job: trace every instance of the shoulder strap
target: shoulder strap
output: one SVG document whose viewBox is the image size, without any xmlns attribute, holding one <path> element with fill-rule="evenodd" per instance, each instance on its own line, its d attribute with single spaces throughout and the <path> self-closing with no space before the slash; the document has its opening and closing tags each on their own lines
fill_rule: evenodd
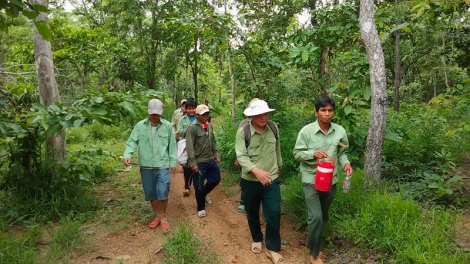
<svg viewBox="0 0 470 264">
<path fill-rule="evenodd" d="M 275 136 L 277 142 L 278 138 L 278 131 L 276 126 L 274 122 L 270 120 L 268 120 L 267 123 L 270 128 L 273 132 Z"/>
<path fill-rule="evenodd" d="M 248 123 L 244 125 L 243 124 L 243 128 L 245 137 L 245 145 L 247 149 L 250 144 L 251 138 L 251 133 L 249 125 L 251 124 Z"/>
<path fill-rule="evenodd" d="M 248 124 L 243 125 L 243 127 L 245 138 L 245 145 L 247 149 L 250 144 L 251 140 L 251 138 L 250 123 L 246 123 Z M 277 142 L 278 140 L 278 131 L 276 126 L 274 122 L 270 120 L 268 120 L 267 123 L 269 127 L 273 132 L 276 139 Z"/>
</svg>

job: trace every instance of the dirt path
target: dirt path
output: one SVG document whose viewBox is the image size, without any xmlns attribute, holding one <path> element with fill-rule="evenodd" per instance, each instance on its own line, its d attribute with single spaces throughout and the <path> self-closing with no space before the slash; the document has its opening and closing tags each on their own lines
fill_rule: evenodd
<svg viewBox="0 0 470 264">
<path fill-rule="evenodd" d="M 212 204 L 206 206 L 207 216 L 201 220 L 196 214 L 196 204 L 193 188 L 189 197 L 183 197 L 183 173 L 172 174 L 172 180 L 167 213 L 174 230 L 179 220 L 186 220 L 194 229 L 194 233 L 205 242 L 210 244 L 223 263 L 273 263 L 263 254 L 255 254 L 251 252 L 251 238 L 245 214 L 236 211 L 237 203 L 240 193 L 237 186 L 232 186 L 235 195 L 228 197 L 219 186 L 210 194 Z M 159 263 L 163 254 L 154 253 L 161 247 L 165 237 L 160 227 L 154 230 L 150 230 L 145 223 L 136 223 L 119 228 L 119 225 L 114 227 L 98 221 L 85 224 L 82 231 L 87 237 L 88 251 L 74 257 L 70 263 L 116 263 L 119 258 L 124 259 L 124 263 Z M 281 236 L 283 244 L 281 253 L 284 257 L 287 263 L 307 263 L 308 255 L 305 247 L 299 247 L 299 235 L 282 215 L 281 226 Z M 117 190 L 111 186 L 107 189 L 108 195 L 113 196 Z M 141 196 L 134 197 L 136 199 L 143 199 L 143 191 Z M 138 170 L 137 165 L 131 170 Z M 141 188 L 135 184 L 133 188 Z"/>
</svg>

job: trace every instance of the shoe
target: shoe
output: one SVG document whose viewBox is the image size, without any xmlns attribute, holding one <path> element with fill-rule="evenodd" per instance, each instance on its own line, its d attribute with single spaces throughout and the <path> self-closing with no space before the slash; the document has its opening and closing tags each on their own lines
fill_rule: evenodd
<svg viewBox="0 0 470 264">
<path fill-rule="evenodd" d="M 166 233 L 170 231 L 170 225 L 166 220 L 162 220 L 161 225 L 163 232 Z"/>
<path fill-rule="evenodd" d="M 256 254 L 258 254 L 262 252 L 262 242 L 253 242 L 251 246 L 251 251 Z"/>
<path fill-rule="evenodd" d="M 183 196 L 189 196 L 190 194 L 190 189 L 185 189 L 183 192 Z"/>
<path fill-rule="evenodd" d="M 203 218 L 206 216 L 206 211 L 204 210 L 200 210 L 202 211 L 198 211 L 197 215 L 198 213 L 198 217 Z"/>
<path fill-rule="evenodd" d="M 245 205 L 244 204 L 240 204 L 237 209 L 237 211 L 241 213 L 245 211 Z"/>
<path fill-rule="evenodd" d="M 211 204 L 212 202 L 211 198 L 207 195 L 206 194 L 205 199 L 206 203 Z"/>
<path fill-rule="evenodd" d="M 159 224 L 160 220 L 155 218 L 149 225 L 150 230 L 151 229 L 155 229 Z"/>
</svg>

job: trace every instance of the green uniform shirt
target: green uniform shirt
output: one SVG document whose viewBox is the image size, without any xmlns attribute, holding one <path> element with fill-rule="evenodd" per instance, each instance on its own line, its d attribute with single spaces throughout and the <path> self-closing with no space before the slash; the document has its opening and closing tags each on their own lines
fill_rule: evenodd
<svg viewBox="0 0 470 264">
<path fill-rule="evenodd" d="M 212 126 L 208 122 L 208 130 L 207 135 L 205 130 L 202 126 L 197 119 L 187 128 L 186 134 L 186 149 L 188 156 L 188 165 L 192 167 L 197 165 L 197 163 L 204 162 L 215 159 L 215 158 L 220 156 L 215 139 Z"/>
<path fill-rule="evenodd" d="M 253 181 L 259 181 L 254 174 L 250 171 L 254 168 L 258 168 L 266 171 L 270 173 L 273 181 L 277 178 L 278 168 L 282 166 L 282 160 L 279 140 L 276 140 L 276 136 L 266 123 L 263 133 L 259 133 L 252 125 L 250 120 L 251 139 L 248 148 L 246 148 L 245 141 L 245 136 L 243 127 L 239 128 L 236 135 L 235 152 L 236 150 L 237 159 L 242 168 L 242 172 L 241 177 L 246 180 Z"/>
<path fill-rule="evenodd" d="M 138 146 L 139 149 L 138 158 L 140 166 L 149 167 L 176 167 L 177 153 L 176 141 L 173 133 L 171 123 L 161 118 L 154 135 L 152 135 L 152 126 L 148 118 L 136 124 L 127 142 L 123 157 L 126 158 L 131 158 Z"/>
<path fill-rule="evenodd" d="M 179 108 L 175 110 L 172 115 L 171 125 L 172 125 L 174 132 L 175 134 L 177 131 L 177 127 L 179 119 L 181 116 L 183 112 L 181 109 L 182 108 Z"/>
<path fill-rule="evenodd" d="M 295 159 L 300 162 L 300 169 L 302 176 L 302 182 L 312 184 L 314 183 L 317 166 L 317 160 L 313 157 L 313 153 L 318 150 L 322 150 L 328 153 L 335 161 L 333 184 L 337 183 L 339 179 L 339 173 L 349 161 L 346 154 L 346 151 L 338 145 L 340 142 L 349 147 L 349 144 L 345 129 L 341 126 L 334 123 L 330 123 L 330 127 L 328 133 L 326 134 L 322 131 L 317 121 L 316 121 L 303 127 L 299 132 L 293 152 Z"/>
<path fill-rule="evenodd" d="M 185 115 L 179 119 L 177 127 L 177 132 L 178 136 L 180 139 L 184 139 L 186 136 L 186 131 L 189 126 L 191 123 L 189 119 L 189 117 L 187 114 Z"/>
</svg>

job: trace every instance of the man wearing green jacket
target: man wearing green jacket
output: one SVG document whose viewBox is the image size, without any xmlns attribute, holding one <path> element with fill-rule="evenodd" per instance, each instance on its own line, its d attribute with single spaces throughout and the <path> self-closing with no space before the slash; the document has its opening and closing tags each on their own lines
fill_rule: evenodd
<svg viewBox="0 0 470 264">
<path fill-rule="evenodd" d="M 205 202 L 211 204 L 212 202 L 208 195 L 219 183 L 221 179 L 218 164 L 221 161 L 212 126 L 208 121 L 209 117 L 209 109 L 206 105 L 202 104 L 197 106 L 196 110 L 197 118 L 187 129 L 186 134 L 186 148 L 188 156 L 188 164 L 194 174 L 192 181 L 195 189 L 198 216 L 201 218 L 206 217 Z"/>
<path fill-rule="evenodd" d="M 319 255 L 323 231 L 329 219 L 328 212 L 335 196 L 337 183 L 339 179 L 339 171 L 343 169 L 352 175 L 352 169 L 345 150 L 349 144 L 345 129 L 341 126 L 331 122 L 334 113 L 335 103 L 331 98 L 324 96 L 315 101 L 315 114 L 318 120 L 305 126 L 299 132 L 293 153 L 296 160 L 300 162 L 300 169 L 302 176 L 302 182 L 304 194 L 308 209 L 308 246 L 310 250 L 312 264 L 322 264 L 323 262 Z M 332 157 L 335 163 L 333 174 L 332 186 L 330 191 L 320 191 L 315 189 L 314 185 L 317 166 L 317 159 L 323 159 L 328 158 L 328 156 Z"/>
<path fill-rule="evenodd" d="M 170 231 L 170 226 L 165 216 L 168 201 L 168 197 L 170 185 L 170 173 L 174 172 L 176 167 L 177 153 L 176 141 L 171 124 L 166 120 L 160 118 L 163 111 L 163 103 L 157 99 L 151 99 L 148 104 L 148 111 L 149 117 L 136 124 L 127 142 L 124 154 L 124 165 L 128 167 L 131 163 L 131 158 L 138 146 L 138 157 L 142 182 L 146 200 L 150 202 L 154 211 L 154 218 L 149 225 L 149 228 L 154 229 L 161 223 L 162 228 L 164 232 Z"/>
<path fill-rule="evenodd" d="M 263 100 L 254 100 L 244 112 L 246 116 L 251 118 L 248 124 L 249 126 L 246 135 L 244 127 L 239 128 L 236 135 L 235 149 L 238 162 L 242 168 L 240 185 L 249 227 L 253 241 L 251 247 L 253 253 L 258 254 L 262 252 L 263 234 L 261 228 L 259 210 L 262 203 L 264 217 L 266 221 L 265 242 L 267 250 L 266 254 L 272 259 L 274 263 L 283 263 L 283 257 L 278 253 L 281 249 L 280 225 L 281 211 L 280 175 L 282 164 L 282 160 L 277 126 L 272 123 L 272 129 L 269 123 L 269 113 L 275 110 L 269 108 L 268 104 Z"/>
</svg>

